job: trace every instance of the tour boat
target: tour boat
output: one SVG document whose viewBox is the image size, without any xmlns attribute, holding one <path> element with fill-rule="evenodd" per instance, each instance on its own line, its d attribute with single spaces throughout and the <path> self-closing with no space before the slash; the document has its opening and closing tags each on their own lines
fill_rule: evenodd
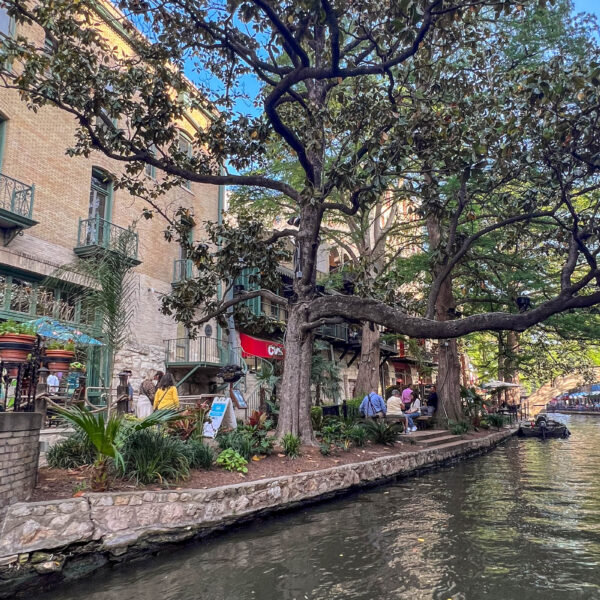
<svg viewBox="0 0 600 600">
<path fill-rule="evenodd" d="M 522 437 L 538 437 L 543 439 L 550 438 L 565 438 L 569 436 L 570 432 L 564 423 L 549 419 L 546 414 L 539 414 L 535 422 L 525 423 L 521 423 L 517 434 Z"/>
</svg>

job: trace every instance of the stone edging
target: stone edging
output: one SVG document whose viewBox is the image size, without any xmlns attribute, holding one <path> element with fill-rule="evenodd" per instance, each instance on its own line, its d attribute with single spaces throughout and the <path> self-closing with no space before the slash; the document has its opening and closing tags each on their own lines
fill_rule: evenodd
<svg viewBox="0 0 600 600">
<path fill-rule="evenodd" d="M 203 490 L 151 491 L 86 494 L 82 497 L 44 502 L 19 503 L 8 507 L 0 531 L 0 599 L 12 597 L 29 589 L 44 587 L 84 575 L 108 562 L 121 561 L 158 548 L 163 545 L 206 535 L 233 523 L 251 519 L 258 514 L 291 508 L 295 505 L 321 500 L 363 486 L 372 485 L 487 451 L 516 432 L 512 429 L 492 433 L 485 437 L 468 440 L 446 447 L 434 447 L 321 470 Z"/>
</svg>

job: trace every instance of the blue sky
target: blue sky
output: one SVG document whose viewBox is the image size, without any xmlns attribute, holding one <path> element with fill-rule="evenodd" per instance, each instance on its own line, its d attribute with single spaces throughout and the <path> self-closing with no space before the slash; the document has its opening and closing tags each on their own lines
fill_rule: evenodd
<svg viewBox="0 0 600 600">
<path fill-rule="evenodd" d="M 594 14 L 600 17 L 600 0 L 574 0 L 575 8 L 577 12 L 586 12 Z"/>
</svg>

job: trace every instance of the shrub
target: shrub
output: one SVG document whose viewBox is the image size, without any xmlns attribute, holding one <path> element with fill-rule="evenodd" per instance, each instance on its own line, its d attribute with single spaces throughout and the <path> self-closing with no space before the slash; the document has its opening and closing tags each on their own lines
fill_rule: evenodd
<svg viewBox="0 0 600 600">
<path fill-rule="evenodd" d="M 502 428 L 506 422 L 506 418 L 502 415 L 491 413 L 486 416 L 486 420 L 489 425 L 498 429 Z"/>
<path fill-rule="evenodd" d="M 360 416 L 359 407 L 362 402 L 362 398 L 352 398 L 346 402 L 346 408 L 347 420 L 353 422 L 359 419 L 361 415 Z"/>
<path fill-rule="evenodd" d="M 230 448 L 227 449 L 222 451 L 217 458 L 216 463 L 229 471 L 235 471 L 243 473 L 248 473 L 247 464 L 247 460 L 237 452 Z"/>
<path fill-rule="evenodd" d="M 58 442 L 49 449 L 47 453 L 47 461 L 49 466 L 53 468 L 65 469 L 74 468 L 85 465 L 90 465 L 94 463 L 96 459 L 96 449 L 82 430 L 77 429 L 74 434 L 67 438 Z"/>
<path fill-rule="evenodd" d="M 123 459 L 122 474 L 142 484 L 185 479 L 189 476 L 190 463 L 188 459 L 188 452 L 184 442 L 174 437 L 166 435 L 157 430 L 146 429 L 133 432 L 125 441 L 121 453 Z"/>
<path fill-rule="evenodd" d="M 368 436 L 367 431 L 363 425 L 355 425 L 348 429 L 348 436 L 353 443 L 358 447 L 363 447 L 366 443 Z"/>
<path fill-rule="evenodd" d="M 284 453 L 290 458 L 294 459 L 300 456 L 301 442 L 300 438 L 290 433 L 284 435 L 282 442 Z"/>
<path fill-rule="evenodd" d="M 469 423 L 465 422 L 455 422 L 449 421 L 448 426 L 451 433 L 455 435 L 462 435 L 468 432 L 470 428 Z"/>
<path fill-rule="evenodd" d="M 319 446 L 320 453 L 325 456 L 331 455 L 331 445 L 328 443 L 321 443 Z"/>
<path fill-rule="evenodd" d="M 188 460 L 190 468 L 201 469 L 210 469 L 215 461 L 215 452 L 210 446 L 198 440 L 190 439 L 185 445 L 186 456 Z"/>
<path fill-rule="evenodd" d="M 314 431 L 321 431 L 323 424 L 323 410 L 321 406 L 312 406 L 311 409 L 311 419 L 312 427 Z"/>
<path fill-rule="evenodd" d="M 252 426 L 239 426 L 236 430 L 218 434 L 216 440 L 221 450 L 232 449 L 242 455 L 246 460 L 250 460 L 254 454 L 263 454 L 267 455 L 271 453 L 273 445 L 273 440 L 267 436 L 267 430 Z"/>
<path fill-rule="evenodd" d="M 367 436 L 375 443 L 386 445 L 393 445 L 397 439 L 402 427 L 396 423 L 388 424 L 386 422 L 378 420 L 371 421 L 367 421 L 361 426 L 365 428 Z"/>
</svg>

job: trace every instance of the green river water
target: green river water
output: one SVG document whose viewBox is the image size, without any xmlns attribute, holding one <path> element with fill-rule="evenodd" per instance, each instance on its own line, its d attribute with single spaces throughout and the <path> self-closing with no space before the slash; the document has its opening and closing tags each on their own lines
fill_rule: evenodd
<svg viewBox="0 0 600 600">
<path fill-rule="evenodd" d="M 600 417 L 561 416 L 574 434 L 567 440 L 512 439 L 489 454 L 450 467 L 284 515 L 275 515 L 216 537 L 115 569 L 106 569 L 45 595 L 38 600 L 291 600 L 386 599 L 411 600 L 551 600 L 600 599 Z"/>
</svg>

